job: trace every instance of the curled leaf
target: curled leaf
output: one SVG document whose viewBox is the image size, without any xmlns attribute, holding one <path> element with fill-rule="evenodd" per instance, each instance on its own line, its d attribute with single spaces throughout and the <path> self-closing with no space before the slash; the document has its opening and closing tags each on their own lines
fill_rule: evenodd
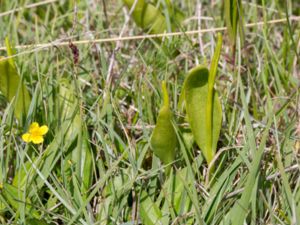
<svg viewBox="0 0 300 225">
<path fill-rule="evenodd" d="M 206 67 L 198 66 L 189 71 L 184 83 L 184 90 L 186 110 L 188 116 L 188 120 L 195 140 L 197 144 L 202 151 L 205 158 L 209 164 L 213 158 L 215 154 L 216 149 L 221 127 L 222 117 L 222 111 L 220 102 L 218 96 L 217 92 L 214 92 L 211 102 L 212 108 L 212 114 L 211 133 L 207 133 L 207 116 L 208 94 L 208 85 L 209 71 Z M 208 142 L 207 135 L 211 135 L 212 145 L 211 149 L 206 147 L 209 146 Z"/>
<path fill-rule="evenodd" d="M 151 140 L 150 141 L 151 147 L 154 153 L 164 164 L 168 164 L 174 161 L 175 157 L 175 152 L 177 145 L 177 138 L 172 122 L 172 113 L 169 107 L 169 99 L 166 87 L 166 83 L 164 81 L 162 84 L 163 96 L 164 102 L 162 107 L 159 112 L 156 125 L 152 134 Z"/>
</svg>

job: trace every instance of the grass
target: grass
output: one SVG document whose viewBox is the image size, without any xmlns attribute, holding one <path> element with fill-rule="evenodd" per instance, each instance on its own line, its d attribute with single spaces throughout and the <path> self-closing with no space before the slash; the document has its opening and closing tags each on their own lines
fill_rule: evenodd
<svg viewBox="0 0 300 225">
<path fill-rule="evenodd" d="M 265 25 L 245 27 L 244 45 L 237 39 L 236 52 L 232 55 L 232 43 L 227 32 L 223 31 L 223 43 L 215 84 L 222 106 L 222 126 L 212 173 L 201 152 L 195 143 L 185 113 L 179 102 L 185 76 L 189 70 L 200 64 L 210 66 L 217 40 L 217 32 L 211 31 L 194 35 L 188 34 L 160 38 L 148 37 L 129 17 L 128 11 L 121 0 L 107 1 L 50 1 L 43 5 L 21 8 L 39 1 L 15 0 L 0 2 L 0 12 L 6 12 L 19 7 L 17 12 L 0 14 L 0 39 L 3 47 L 7 36 L 13 45 L 32 45 L 31 47 L 17 49 L 13 57 L 18 72 L 31 96 L 30 107 L 23 120 L 17 121 L 14 115 L 16 108 L 14 101 L 9 101 L 3 92 L 0 97 L 0 224 L 96 224 L 270 224 L 300 224 L 300 180 L 299 176 L 300 138 L 299 100 L 300 54 L 299 3 L 295 1 L 259 1 L 243 2 L 245 24 L 265 21 Z M 170 166 L 163 164 L 150 148 L 150 139 L 163 98 L 161 83 L 166 81 L 170 104 L 174 119 L 173 123 L 179 146 L 169 176 L 163 171 Z M 185 13 L 184 20 L 177 28 L 178 32 L 225 27 L 221 1 L 182 0 L 172 2 Z M 43 143 L 39 145 L 23 143 L 21 137 L 35 121 L 50 128 Z M 145 36 L 137 40 L 113 40 L 103 43 L 92 40 L 119 37 L 122 29 L 124 37 Z M 58 44 L 43 49 L 33 46 L 37 44 L 52 42 Z M 267 24 L 268 21 L 292 17 L 296 18 L 285 22 Z M 163 15 L 167 17 L 169 32 L 171 19 L 165 7 Z M 196 18 L 200 7 L 203 19 Z M 90 39 L 89 44 L 75 42 Z M 5 57 L 7 52 L 2 49 L 0 54 Z M 69 41 L 75 43 L 72 51 Z M 60 42 L 68 42 L 63 46 Z"/>
</svg>

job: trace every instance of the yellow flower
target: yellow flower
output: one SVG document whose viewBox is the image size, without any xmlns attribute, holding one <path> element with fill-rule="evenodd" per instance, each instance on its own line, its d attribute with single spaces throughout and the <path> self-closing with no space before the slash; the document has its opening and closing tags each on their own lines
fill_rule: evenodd
<svg viewBox="0 0 300 225">
<path fill-rule="evenodd" d="M 30 126 L 28 132 L 22 135 L 23 142 L 24 141 L 28 143 L 29 142 L 33 142 L 35 144 L 39 144 L 43 142 L 44 140 L 43 135 L 45 135 L 48 131 L 48 127 L 45 125 L 44 125 L 40 127 L 38 123 L 37 122 L 33 122 Z"/>
</svg>

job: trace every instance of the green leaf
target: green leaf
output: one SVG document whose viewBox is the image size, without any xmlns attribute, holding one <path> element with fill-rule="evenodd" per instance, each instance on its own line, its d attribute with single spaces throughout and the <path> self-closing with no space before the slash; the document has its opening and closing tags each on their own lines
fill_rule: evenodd
<svg viewBox="0 0 300 225">
<path fill-rule="evenodd" d="M 133 6 L 136 7 L 133 10 L 131 15 L 133 18 L 135 22 L 138 26 L 143 27 L 142 24 L 144 8 L 146 4 L 144 0 L 137 0 L 135 6 L 134 5 L 135 1 L 136 0 L 123 0 L 123 1 L 130 11 Z"/>
<path fill-rule="evenodd" d="M 155 34 L 163 33 L 167 28 L 167 25 L 166 20 L 164 16 L 160 10 L 151 4 L 147 3 L 143 0 L 137 0 L 137 3 L 134 5 L 135 0 L 123 0 L 126 6 L 131 10 L 132 7 L 135 6 L 132 13 L 132 17 L 137 25 L 150 33 Z"/>
<path fill-rule="evenodd" d="M 159 112 L 156 125 L 153 131 L 150 142 L 151 147 L 156 156 L 165 164 L 168 164 L 174 161 L 176 148 L 178 143 L 176 133 L 173 126 L 172 121 L 172 113 L 169 107 L 169 99 L 165 81 L 162 84 L 163 96 L 164 102 L 162 107 Z"/>
<path fill-rule="evenodd" d="M 218 95 L 214 90 L 212 98 L 213 102 L 211 103 L 212 107 L 212 126 L 211 131 L 212 148 L 208 150 L 207 136 L 211 133 L 207 134 L 207 117 L 208 85 L 209 72 L 207 68 L 202 66 L 198 66 L 190 70 L 184 82 L 185 101 L 186 107 L 186 111 L 188 116 L 188 120 L 195 140 L 197 144 L 202 151 L 205 158 L 209 164 L 213 158 L 215 154 L 216 149 L 221 127 L 222 117 L 222 110 Z"/>
<path fill-rule="evenodd" d="M 235 45 L 236 41 L 236 37 L 239 30 L 239 32 L 240 36 L 243 43 L 243 30 L 244 28 L 243 23 L 244 25 L 243 18 L 243 13 L 242 4 L 240 0 L 225 0 L 224 3 L 224 15 L 228 33 L 232 44 Z"/>
<path fill-rule="evenodd" d="M 208 88 L 206 111 L 206 151 L 208 152 L 212 152 L 216 150 L 213 150 L 213 135 L 212 131 L 213 121 L 213 103 L 214 89 L 215 79 L 217 72 L 218 67 L 218 63 L 221 51 L 222 43 L 222 37 L 220 33 L 218 35 L 218 40 L 214 55 L 212 61 L 209 73 Z"/>
<path fill-rule="evenodd" d="M 20 122 L 24 115 L 25 117 L 28 111 L 31 100 L 29 93 L 17 71 L 13 58 L 5 59 L 0 56 L 0 91 L 6 98 L 9 102 L 14 101 L 15 107 L 14 112 L 16 117 Z M 6 45 L 8 57 L 13 55 L 8 39 L 6 39 Z"/>
</svg>

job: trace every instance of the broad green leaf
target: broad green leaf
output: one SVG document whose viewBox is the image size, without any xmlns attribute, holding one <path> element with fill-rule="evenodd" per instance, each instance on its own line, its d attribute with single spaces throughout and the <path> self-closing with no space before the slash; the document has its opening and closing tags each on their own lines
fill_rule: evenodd
<svg viewBox="0 0 300 225">
<path fill-rule="evenodd" d="M 159 112 L 156 125 L 153 131 L 150 142 L 151 147 L 156 156 L 165 164 L 168 164 L 174 161 L 175 157 L 175 153 L 177 145 L 177 138 L 172 122 L 172 113 L 169 107 L 169 99 L 165 81 L 162 83 L 163 97 L 164 101 L 162 107 Z"/>
<path fill-rule="evenodd" d="M 24 84 L 20 76 L 19 75 L 13 59 L 13 58 L 6 59 L 0 56 L 0 91 L 6 98 L 9 102 L 14 101 L 15 109 L 14 108 L 15 117 L 20 121 L 25 117 L 29 108 L 30 103 L 31 99 L 29 93 Z M 8 39 L 6 39 L 6 43 L 7 53 L 8 57 L 13 55 Z"/>
<path fill-rule="evenodd" d="M 150 33 L 155 34 L 163 33 L 167 28 L 167 26 L 165 18 L 161 11 L 153 5 L 144 1 L 145 0 L 137 0 L 137 3 L 134 5 L 134 4 L 136 0 L 123 0 L 125 4 L 129 9 L 129 10 L 134 6 L 135 6 L 134 10 L 133 8 L 132 16 L 137 25 L 139 26 Z"/>
<path fill-rule="evenodd" d="M 123 1 L 130 11 L 133 8 L 131 7 L 135 7 L 132 12 L 132 16 L 134 20 L 137 25 L 143 28 L 143 21 L 142 23 L 143 18 L 144 8 L 147 3 L 146 4 L 145 0 L 137 0 L 135 5 L 134 6 L 135 0 L 123 0 Z"/>
<path fill-rule="evenodd" d="M 213 102 L 211 103 L 213 108 L 212 111 L 212 149 L 207 149 L 208 144 L 207 143 L 207 116 L 208 84 L 209 72 L 207 68 L 202 66 L 198 66 L 190 70 L 184 82 L 185 101 L 186 107 L 186 111 L 188 116 L 188 120 L 195 140 L 197 144 L 202 151 L 205 158 L 209 164 L 214 157 L 220 132 L 222 119 L 222 111 L 220 102 L 216 91 L 214 91 L 212 96 Z"/>
<path fill-rule="evenodd" d="M 166 23 L 165 18 L 161 12 L 154 6 L 150 4 L 146 4 L 144 12 L 144 14 L 142 22 L 143 29 L 149 30 L 149 33 L 153 33 L 156 34 L 163 33 L 165 30 L 166 32 L 167 27 Z"/>
</svg>

